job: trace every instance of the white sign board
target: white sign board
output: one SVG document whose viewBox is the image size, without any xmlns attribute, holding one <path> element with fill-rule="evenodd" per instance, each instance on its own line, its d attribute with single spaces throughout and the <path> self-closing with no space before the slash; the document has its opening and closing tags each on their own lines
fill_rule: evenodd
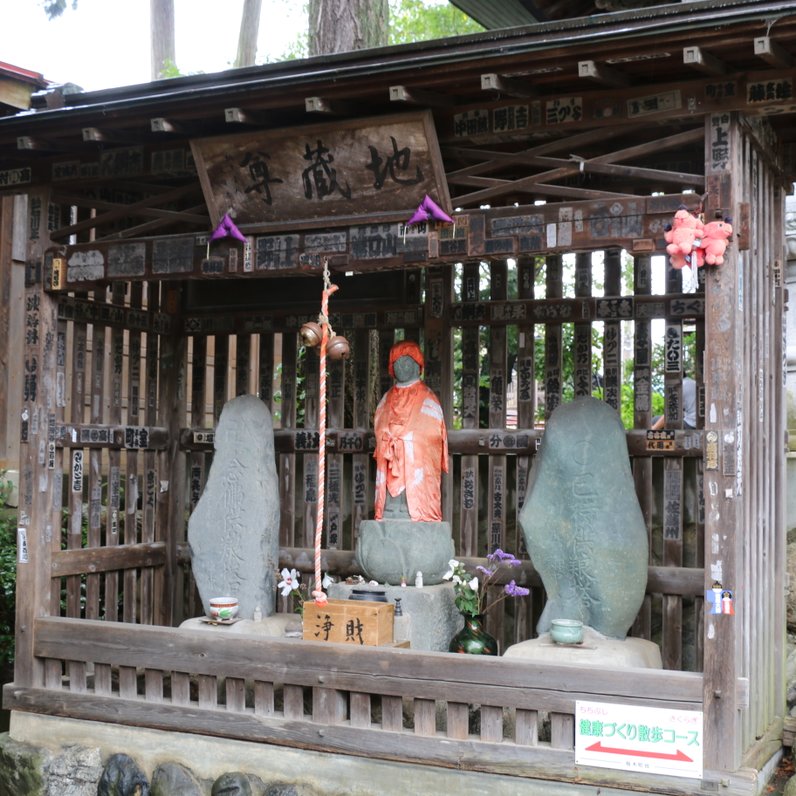
<svg viewBox="0 0 796 796">
<path fill-rule="evenodd" d="M 576 701 L 575 751 L 575 764 L 701 779 L 703 773 L 703 715 L 701 711 L 674 710 L 627 705 Z"/>
</svg>

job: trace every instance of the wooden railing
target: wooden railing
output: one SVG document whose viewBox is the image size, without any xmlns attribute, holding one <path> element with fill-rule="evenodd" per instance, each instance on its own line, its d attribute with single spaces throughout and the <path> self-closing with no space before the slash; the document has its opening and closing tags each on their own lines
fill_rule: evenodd
<svg viewBox="0 0 796 796">
<path fill-rule="evenodd" d="M 199 631 L 66 618 L 40 618 L 35 623 L 35 655 L 44 662 L 44 683 L 39 687 L 5 686 L 4 703 L 8 709 L 136 726 L 385 759 L 538 778 L 616 784 L 620 774 L 606 770 L 576 768 L 574 760 L 575 702 L 585 700 L 700 711 L 703 687 L 701 675 L 684 672 L 587 668 L 442 653 L 422 653 L 390 647 L 366 647 L 230 634 L 225 627 Z M 693 782 L 667 777 L 665 790 L 656 777 L 657 793 L 695 793 Z M 627 788 L 627 771 L 620 775 Z"/>
</svg>

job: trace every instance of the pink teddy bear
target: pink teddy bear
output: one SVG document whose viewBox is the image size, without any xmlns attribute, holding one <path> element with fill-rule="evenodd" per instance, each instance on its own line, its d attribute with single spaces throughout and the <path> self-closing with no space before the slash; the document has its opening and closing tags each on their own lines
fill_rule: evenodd
<svg viewBox="0 0 796 796">
<path fill-rule="evenodd" d="M 720 265 L 724 263 L 724 254 L 733 231 L 729 217 L 723 220 L 719 219 L 712 221 L 705 225 L 701 245 L 701 249 L 703 253 L 705 262 L 710 265 Z"/>
<path fill-rule="evenodd" d="M 667 252 L 670 256 L 670 264 L 676 269 L 680 269 L 687 264 L 698 267 L 703 264 L 700 247 L 703 225 L 701 220 L 693 215 L 685 208 L 681 207 L 675 214 L 671 228 L 664 231 L 664 238 L 667 243 Z"/>
</svg>

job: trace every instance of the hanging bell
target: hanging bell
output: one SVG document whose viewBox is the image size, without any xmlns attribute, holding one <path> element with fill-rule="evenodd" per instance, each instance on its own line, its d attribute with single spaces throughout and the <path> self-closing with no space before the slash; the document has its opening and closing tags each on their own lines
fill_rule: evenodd
<svg viewBox="0 0 796 796">
<path fill-rule="evenodd" d="M 302 343 L 308 347 L 316 347 L 320 344 L 322 337 L 322 327 L 316 322 L 309 321 L 303 324 L 299 332 Z"/>
<path fill-rule="evenodd" d="M 350 347 L 346 338 L 342 336 L 336 335 L 331 338 L 327 344 L 327 354 L 332 360 L 347 359 L 350 355 Z"/>
</svg>

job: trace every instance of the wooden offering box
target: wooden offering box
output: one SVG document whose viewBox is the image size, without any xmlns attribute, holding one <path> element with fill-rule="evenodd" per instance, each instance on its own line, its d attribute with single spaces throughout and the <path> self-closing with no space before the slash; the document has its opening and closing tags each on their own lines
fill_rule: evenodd
<svg viewBox="0 0 796 796">
<path fill-rule="evenodd" d="M 352 600 L 329 600 L 325 606 L 319 606 L 313 601 L 304 602 L 303 619 L 303 639 L 375 646 L 385 645 L 393 642 L 394 605 L 390 603 Z"/>
</svg>

